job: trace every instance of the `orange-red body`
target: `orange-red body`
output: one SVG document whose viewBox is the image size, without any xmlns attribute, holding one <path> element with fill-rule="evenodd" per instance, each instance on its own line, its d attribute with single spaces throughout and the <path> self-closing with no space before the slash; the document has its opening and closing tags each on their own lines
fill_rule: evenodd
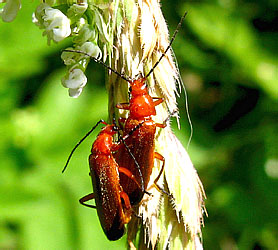
<svg viewBox="0 0 278 250">
<path fill-rule="evenodd" d="M 161 97 L 154 101 L 152 97 L 148 93 L 147 87 L 145 83 L 146 79 L 144 77 L 137 80 L 130 81 L 131 89 L 131 98 L 129 104 L 117 104 L 116 108 L 129 110 L 129 117 L 121 121 L 125 121 L 124 126 L 123 135 L 129 135 L 125 142 L 131 152 L 134 156 L 140 167 L 144 183 L 144 188 L 146 191 L 150 178 L 154 162 L 154 158 L 157 158 L 163 161 L 162 169 L 164 165 L 164 157 L 154 151 L 155 145 L 154 141 L 155 137 L 156 127 L 164 128 L 165 124 L 156 124 L 151 117 L 156 115 L 155 105 L 156 106 L 164 101 Z M 143 190 L 126 176 L 120 174 L 120 182 L 126 193 L 128 194 L 131 204 L 138 204 L 141 200 L 144 194 L 144 190 Z M 138 182 L 140 181 L 140 175 L 136 168 L 135 162 L 128 151 L 123 147 L 121 147 L 114 155 L 118 164 L 123 165 L 131 171 L 135 176 Z M 136 129 L 135 129 L 139 124 L 143 124 Z"/>
<path fill-rule="evenodd" d="M 85 205 L 84 202 L 94 198 L 100 222 L 104 232 L 109 240 L 118 240 L 124 233 L 124 225 L 128 223 L 131 219 L 132 211 L 128 196 L 127 195 L 120 184 L 119 173 L 120 169 L 111 152 L 118 150 L 119 144 L 113 142 L 113 135 L 116 133 L 114 125 L 106 125 L 99 134 L 92 147 L 91 153 L 89 157 L 90 171 L 90 175 L 92 179 L 94 194 L 86 196 L 79 201 Z"/>
</svg>

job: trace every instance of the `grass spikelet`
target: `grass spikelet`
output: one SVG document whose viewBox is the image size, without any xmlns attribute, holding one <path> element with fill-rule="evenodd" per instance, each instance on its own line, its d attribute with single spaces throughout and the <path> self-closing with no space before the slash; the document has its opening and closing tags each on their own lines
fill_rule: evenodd
<svg viewBox="0 0 278 250">
<path fill-rule="evenodd" d="M 158 185 L 173 196 L 168 196 L 157 190 L 152 184 L 159 172 L 161 165 L 156 160 L 148 188 L 151 196 L 145 195 L 137 210 L 142 219 L 134 217 L 128 227 L 128 239 L 130 248 L 149 249 L 201 249 L 202 245 L 200 244 L 204 192 L 200 180 L 186 151 L 172 132 L 169 124 L 165 129 L 159 129 L 156 138 L 156 151 L 163 155 L 166 159 L 164 176 L 158 180 Z M 117 36 L 114 42 L 114 54 L 118 56 L 112 58 L 111 65 L 116 66 L 117 70 L 132 78 L 139 74 L 146 75 L 164 52 L 169 44 L 167 27 L 159 6 L 158 2 L 153 0 L 145 1 L 125 1 L 126 6 L 131 2 L 132 8 L 122 7 L 132 12 L 128 14 L 123 13 L 123 19 L 116 29 Z M 169 112 L 177 110 L 176 98 L 177 86 L 180 87 L 179 75 L 170 49 L 148 79 L 149 93 L 154 97 L 163 97 L 166 101 L 161 105 L 156 106 L 158 116 L 152 117 L 156 122 L 161 123 L 169 116 Z M 128 102 L 128 83 L 111 73 L 108 81 L 109 97 L 109 108 L 111 117 L 127 116 L 128 112 L 114 109 L 116 103 Z"/>
</svg>

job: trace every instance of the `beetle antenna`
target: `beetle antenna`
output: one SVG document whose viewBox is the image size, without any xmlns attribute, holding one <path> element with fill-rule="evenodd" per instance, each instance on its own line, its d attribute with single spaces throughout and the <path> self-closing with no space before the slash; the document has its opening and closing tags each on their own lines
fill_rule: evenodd
<svg viewBox="0 0 278 250">
<path fill-rule="evenodd" d="M 177 26 L 177 27 L 173 35 L 167 48 L 166 49 L 155 64 L 154 65 L 150 71 L 146 74 L 145 78 L 147 78 L 154 70 L 158 65 L 162 59 L 166 54 L 169 49 L 170 49 L 173 42 L 181 26 L 183 21 L 185 18 L 187 14 L 187 12 L 185 12 Z"/>
<path fill-rule="evenodd" d="M 104 63 L 104 62 L 94 57 L 83 51 L 77 50 L 66 49 L 62 51 L 67 52 L 74 52 L 86 55 L 87 56 L 94 60 L 95 62 L 100 64 L 117 75 L 123 79 L 128 82 L 130 81 L 130 78 L 125 76 L 125 75 L 120 73 Z"/>
<path fill-rule="evenodd" d="M 62 171 L 63 174 L 66 169 L 72 156 L 75 151 L 84 140 L 91 134 L 100 123 L 102 123 L 106 124 L 104 120 L 100 120 L 100 122 L 99 120 L 93 128 L 92 126 L 92 129 L 77 143 L 71 152 L 64 167 Z"/>
</svg>

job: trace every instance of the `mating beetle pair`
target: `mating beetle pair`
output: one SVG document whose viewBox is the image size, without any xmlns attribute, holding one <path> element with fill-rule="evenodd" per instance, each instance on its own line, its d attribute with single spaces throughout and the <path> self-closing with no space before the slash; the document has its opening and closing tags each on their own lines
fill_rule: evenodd
<svg viewBox="0 0 278 250">
<path fill-rule="evenodd" d="M 124 233 L 124 225 L 130 222 L 133 213 L 132 206 L 138 204 L 147 190 L 155 158 L 163 162 L 159 173 L 154 182 L 155 185 L 163 172 L 165 161 L 163 156 L 154 151 L 154 143 L 156 128 L 165 128 L 166 124 L 155 123 L 151 117 L 156 115 L 155 107 L 163 102 L 163 98 L 153 98 L 149 95 L 146 83 L 147 78 L 165 55 L 170 48 L 178 29 L 182 22 L 186 14 L 182 18 L 173 36 L 169 45 L 154 66 L 146 76 L 134 80 L 130 80 L 119 73 L 111 70 L 129 82 L 130 86 L 130 90 L 131 97 L 129 103 L 116 104 L 116 107 L 120 109 L 129 110 L 129 115 L 127 119 L 121 117 L 120 122 L 124 123 L 123 135 L 119 142 L 115 142 L 113 137 L 119 130 L 114 124 L 109 125 L 103 121 L 99 121 L 95 127 L 81 140 L 73 150 L 65 166 L 64 171 L 75 149 L 96 127 L 100 123 L 105 124 L 92 146 L 91 154 L 89 158 L 90 170 L 94 192 L 80 199 L 80 203 L 87 206 L 96 208 L 103 229 L 106 235 L 109 240 L 118 240 Z M 95 199 L 96 206 L 89 205 L 84 202 Z M 65 50 L 71 52 L 77 52 L 86 54 L 80 51 Z M 95 61 L 99 62 L 96 58 L 91 58 Z"/>
<path fill-rule="evenodd" d="M 130 82 L 131 86 L 131 98 L 129 104 L 117 104 L 117 108 L 129 110 L 130 114 L 127 120 L 121 119 L 125 124 L 123 135 L 119 142 L 115 142 L 113 136 L 120 130 L 114 124 L 110 125 L 101 120 L 92 129 L 77 145 L 72 152 L 63 171 L 64 171 L 74 151 L 81 142 L 101 123 L 106 125 L 98 135 L 92 147 L 91 154 L 89 157 L 90 171 L 94 192 L 80 199 L 80 203 L 87 206 L 97 208 L 98 215 L 103 229 L 106 235 L 109 240 L 118 240 L 124 233 L 124 225 L 131 221 L 132 209 L 131 205 L 138 204 L 141 200 L 147 188 L 155 158 L 163 161 L 160 173 L 155 182 L 159 179 L 163 171 L 164 165 L 164 160 L 163 156 L 154 151 L 154 138 L 157 127 L 165 128 L 166 124 L 158 124 L 153 121 L 151 116 L 156 114 L 155 107 L 164 101 L 160 98 L 154 101 L 149 95 L 144 77 Z M 87 201 L 95 198 L 96 206 L 92 206 L 85 203 Z"/>
</svg>

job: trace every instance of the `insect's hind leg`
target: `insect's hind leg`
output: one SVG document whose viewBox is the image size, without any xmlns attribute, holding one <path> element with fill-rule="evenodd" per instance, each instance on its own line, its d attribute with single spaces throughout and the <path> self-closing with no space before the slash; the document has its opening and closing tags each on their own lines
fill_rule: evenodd
<svg viewBox="0 0 278 250">
<path fill-rule="evenodd" d="M 136 178 L 133 173 L 129 170 L 125 168 L 121 167 L 118 168 L 118 169 L 120 173 L 122 173 L 135 182 L 137 186 L 141 189 L 142 188 L 141 186 L 136 179 Z M 144 189 L 144 185 L 142 191 L 147 194 L 150 195 L 152 195 Z"/>
<path fill-rule="evenodd" d="M 96 209 L 96 206 L 88 204 L 85 203 L 85 202 L 95 199 L 95 194 L 93 193 L 91 193 L 85 196 L 80 199 L 79 200 L 80 204 L 85 206 L 88 207 Z"/>
<path fill-rule="evenodd" d="M 157 184 L 157 183 L 161 176 L 164 170 L 165 163 L 165 159 L 162 155 L 157 152 L 154 153 L 154 158 L 155 158 L 163 162 L 162 165 L 162 166 L 158 175 L 155 179 L 153 184 L 156 189 L 161 192 L 165 194 L 171 198 L 172 196 L 172 194 L 171 194 L 166 191 L 161 187 Z"/>
</svg>

